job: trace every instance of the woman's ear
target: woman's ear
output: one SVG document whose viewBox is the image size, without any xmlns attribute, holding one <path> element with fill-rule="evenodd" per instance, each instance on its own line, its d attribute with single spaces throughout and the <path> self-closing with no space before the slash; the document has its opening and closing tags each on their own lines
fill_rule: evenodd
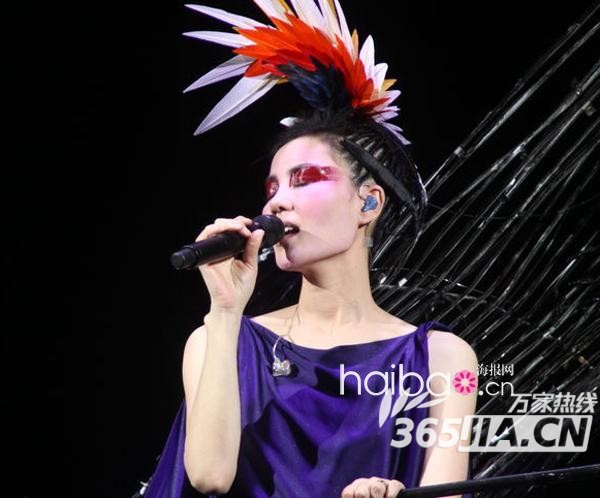
<svg viewBox="0 0 600 498">
<path fill-rule="evenodd" d="M 381 214 L 385 201 L 385 192 L 382 187 L 376 184 L 363 184 L 359 189 L 358 196 L 362 201 L 359 216 L 360 226 L 367 224 L 373 221 Z"/>
</svg>

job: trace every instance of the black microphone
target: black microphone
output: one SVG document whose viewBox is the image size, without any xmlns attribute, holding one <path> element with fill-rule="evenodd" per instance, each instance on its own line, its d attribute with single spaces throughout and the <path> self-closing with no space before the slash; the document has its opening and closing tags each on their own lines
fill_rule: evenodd
<svg viewBox="0 0 600 498">
<path fill-rule="evenodd" d="M 171 256 L 171 263 L 175 269 L 192 269 L 204 264 L 229 258 L 236 255 L 244 250 L 247 238 L 236 232 L 223 232 L 198 242 L 184 246 Z M 285 234 L 285 227 L 282 221 L 274 215 L 259 215 L 253 219 L 248 229 L 252 232 L 257 229 L 263 229 L 265 233 L 260 248 L 270 247 L 280 241 Z"/>
</svg>

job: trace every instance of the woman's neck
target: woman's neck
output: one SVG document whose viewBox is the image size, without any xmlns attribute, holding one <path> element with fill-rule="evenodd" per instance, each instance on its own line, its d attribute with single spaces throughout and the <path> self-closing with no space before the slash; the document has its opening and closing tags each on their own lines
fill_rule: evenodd
<svg viewBox="0 0 600 498">
<path fill-rule="evenodd" d="M 334 330 L 345 325 L 362 323 L 370 321 L 381 314 L 381 310 L 374 301 L 371 293 L 368 264 L 366 257 L 359 264 L 356 257 L 346 254 L 328 261 L 322 261 L 308 271 L 303 272 L 302 285 L 296 313 L 302 324 L 330 330 Z"/>
</svg>

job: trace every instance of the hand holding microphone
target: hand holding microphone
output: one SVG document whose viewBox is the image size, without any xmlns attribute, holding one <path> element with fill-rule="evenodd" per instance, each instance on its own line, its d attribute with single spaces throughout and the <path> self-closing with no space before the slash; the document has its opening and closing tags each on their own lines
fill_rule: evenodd
<svg viewBox="0 0 600 498">
<path fill-rule="evenodd" d="M 171 263 L 177 269 L 191 269 L 201 265 L 229 258 L 243 251 L 246 245 L 246 238 L 249 233 L 242 229 L 245 225 L 225 223 L 231 220 L 219 218 L 205 229 L 196 240 L 196 243 L 185 246 L 171 256 Z M 244 223 L 251 222 L 247 229 L 250 233 L 261 228 L 265 233 L 260 249 L 269 247 L 277 243 L 285 234 L 285 228 L 283 222 L 273 215 L 260 215 L 251 220 L 241 216 L 234 219 Z M 208 227 L 220 227 L 233 229 L 233 231 L 227 231 L 211 236 L 205 232 Z"/>
<path fill-rule="evenodd" d="M 286 235 L 283 222 L 274 215 L 262 215 L 251 219 L 241 216 L 231 219 L 218 218 L 213 224 L 206 226 L 197 238 L 195 243 L 185 246 L 171 256 L 171 262 L 176 269 L 191 269 L 198 266 L 211 297 L 211 308 L 219 308 L 225 310 L 234 310 L 241 313 L 250 297 L 255 285 L 258 267 L 258 253 L 260 248 L 273 246 Z M 243 252 L 241 259 L 233 257 Z"/>
</svg>

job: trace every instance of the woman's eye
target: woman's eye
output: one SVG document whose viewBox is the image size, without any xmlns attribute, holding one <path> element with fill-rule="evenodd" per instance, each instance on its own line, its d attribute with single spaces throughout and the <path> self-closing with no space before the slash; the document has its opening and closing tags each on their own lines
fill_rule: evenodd
<svg viewBox="0 0 600 498">
<path fill-rule="evenodd" d="M 278 183 L 273 180 L 269 180 L 265 182 L 265 195 L 266 201 L 268 201 L 276 194 L 278 187 Z"/>
<path fill-rule="evenodd" d="M 300 186 L 311 183 L 321 181 L 334 179 L 335 176 L 329 167 L 313 166 L 307 166 L 298 169 L 292 172 L 290 178 L 290 186 Z"/>
</svg>

